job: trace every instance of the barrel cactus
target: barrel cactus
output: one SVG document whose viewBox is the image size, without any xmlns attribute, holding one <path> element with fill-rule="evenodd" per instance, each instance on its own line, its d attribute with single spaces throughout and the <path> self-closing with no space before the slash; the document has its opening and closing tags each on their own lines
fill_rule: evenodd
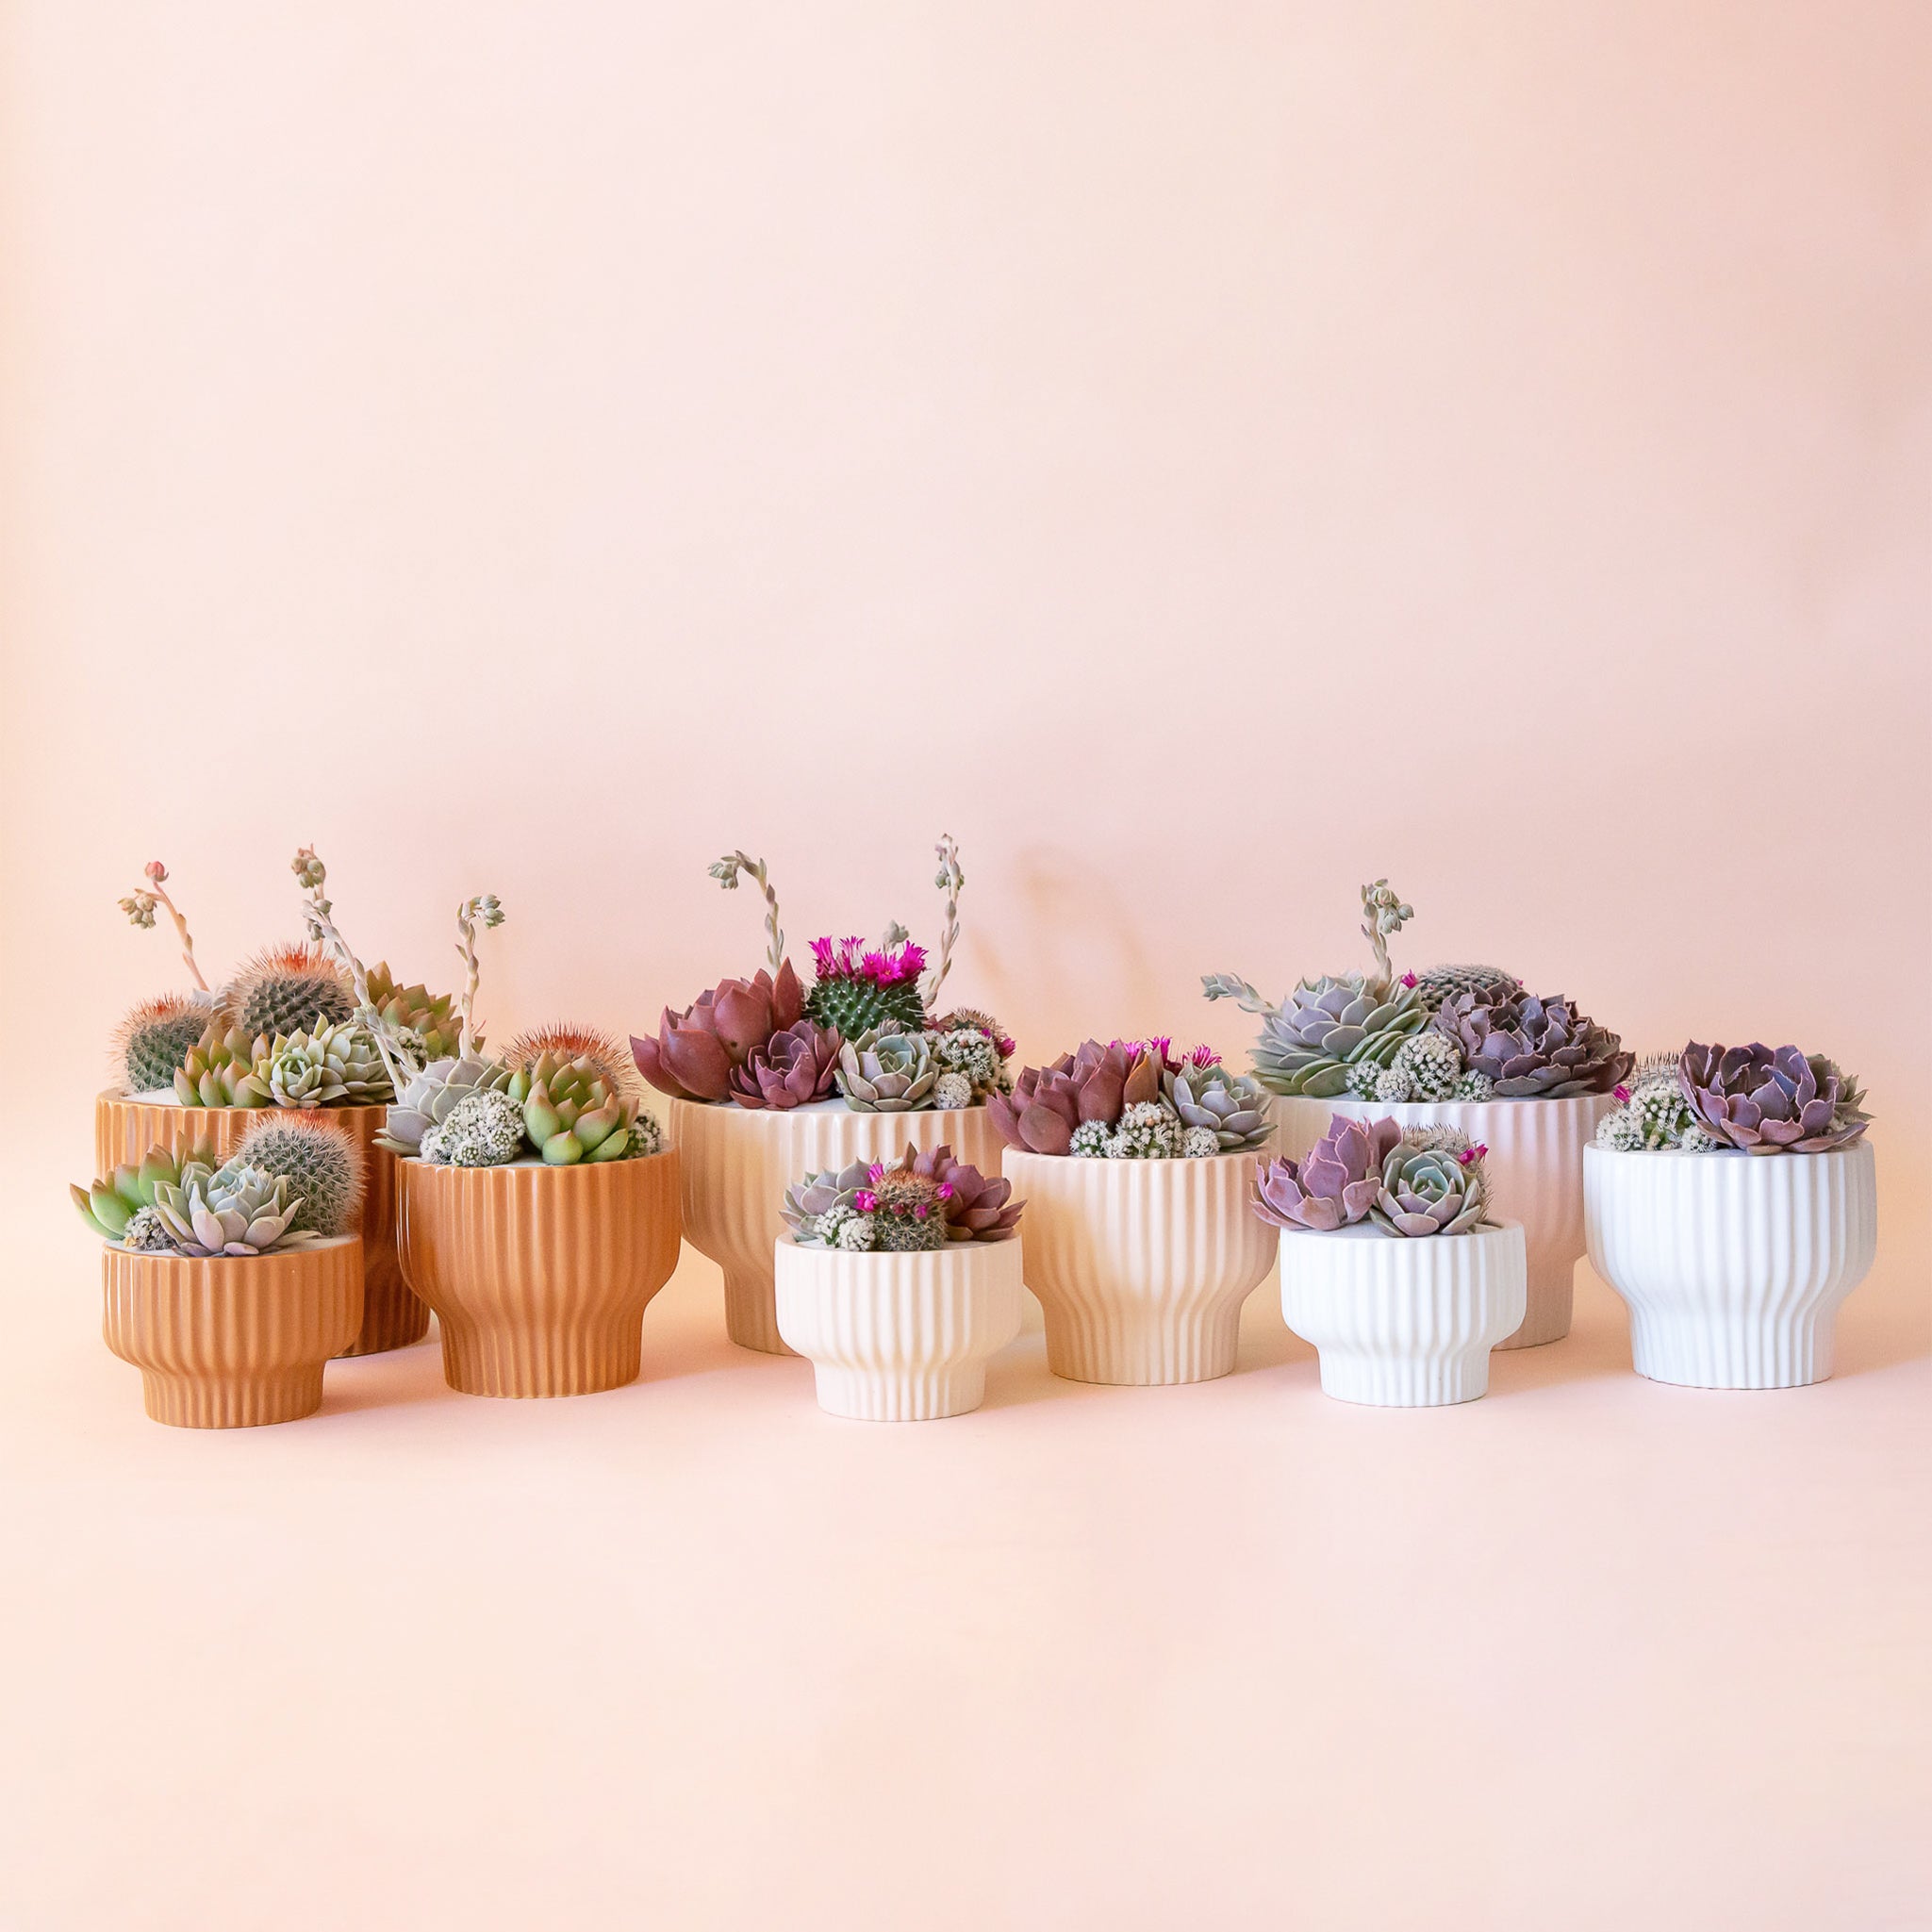
<svg viewBox="0 0 1932 1932">
<path fill-rule="evenodd" d="M 1464 1233 L 1485 1224 L 1489 1195 L 1483 1159 L 1488 1149 L 1451 1129 L 1426 1127 L 1409 1130 L 1383 1157 L 1377 1197 L 1369 1211 L 1371 1219 L 1390 1234 L 1410 1237 Z"/>
<path fill-rule="evenodd" d="M 125 1016 L 116 1032 L 113 1047 L 114 1064 L 122 1092 L 131 1096 L 171 1089 L 175 1076 L 203 1036 L 212 1016 L 208 1001 L 190 995 L 170 994 L 143 1000 Z"/>
<path fill-rule="evenodd" d="M 289 1227 L 295 1231 L 308 1230 L 324 1239 L 347 1233 L 355 1229 L 363 1196 L 364 1162 L 360 1148 L 346 1131 L 320 1115 L 299 1110 L 276 1109 L 251 1123 L 222 1173 L 244 1167 L 285 1180 L 299 1203 Z"/>
<path fill-rule="evenodd" d="M 393 1088 L 373 1037 L 366 1027 L 354 1020 L 318 1026 L 312 1032 L 300 1032 L 255 1046 L 255 1071 L 258 1080 L 265 1082 L 276 1105 L 287 1109 L 382 1104 L 393 1098 Z"/>
<path fill-rule="evenodd" d="M 853 1111 L 890 1113 L 921 1111 L 933 1105 L 933 1094 L 940 1073 L 922 1033 L 866 1033 L 843 1043 L 834 1077 L 838 1089 Z"/>
<path fill-rule="evenodd" d="M 230 1163 L 211 1176 L 184 1177 L 182 1183 L 158 1187 L 155 1207 L 176 1249 L 190 1257 L 251 1257 L 312 1242 L 317 1236 L 292 1227 L 301 1203 L 285 1178 Z"/>
<path fill-rule="evenodd" d="M 314 946 L 283 946 L 265 949 L 239 970 L 223 992 L 223 1009 L 229 1027 L 240 1029 L 252 1038 L 311 1032 L 316 1027 L 350 1021 L 356 1002 L 347 977 Z"/>
<path fill-rule="evenodd" d="M 438 1060 L 422 1068 L 409 1082 L 405 1092 L 388 1108 L 384 1127 L 376 1137 L 376 1144 L 402 1156 L 417 1156 L 426 1132 L 448 1118 L 456 1106 L 472 1092 L 502 1089 L 510 1079 L 510 1071 L 499 1063 L 480 1056 Z"/>
<path fill-rule="evenodd" d="M 218 1163 L 211 1145 L 194 1143 L 176 1155 L 158 1146 L 151 1147 L 139 1164 L 119 1164 L 109 1176 L 97 1179 L 87 1187 L 70 1185 L 70 1196 L 90 1229 L 107 1240 L 124 1242 L 131 1224 L 140 1216 L 151 1218 L 159 1188 L 179 1185 L 185 1177 L 210 1178 Z"/>
<path fill-rule="evenodd" d="M 1824 1055 L 1808 1055 L 1791 1044 L 1772 1049 L 1759 1043 L 1732 1049 L 1692 1043 L 1685 1048 L 1677 1065 L 1680 1087 L 1699 1124 L 1722 1146 L 1756 1154 L 1825 1152 L 1852 1144 L 1863 1134 L 1869 1122 L 1858 1085 Z"/>
<path fill-rule="evenodd" d="M 918 984 L 927 961 L 924 949 L 903 937 L 895 927 L 875 949 L 855 935 L 836 941 L 825 936 L 812 941 L 816 980 L 804 1005 L 805 1016 L 852 1041 L 869 1031 L 883 1036 L 924 1032 L 928 1019 Z"/>
<path fill-rule="evenodd" d="M 1331 1232 L 1366 1219 L 1380 1191 L 1383 1162 L 1400 1140 L 1401 1131 L 1394 1120 L 1363 1121 L 1339 1115 L 1332 1115 L 1327 1134 L 1299 1162 L 1284 1157 L 1257 1162 L 1257 1213 L 1264 1221 L 1290 1231 Z"/>
<path fill-rule="evenodd" d="M 239 1027 L 228 1028 L 219 1017 L 211 1023 L 174 1074 L 173 1085 L 177 1098 L 184 1107 L 255 1108 L 274 1104 L 268 1079 L 256 1069 L 256 1051 L 266 1049 L 269 1043 L 253 1037 Z"/>
</svg>

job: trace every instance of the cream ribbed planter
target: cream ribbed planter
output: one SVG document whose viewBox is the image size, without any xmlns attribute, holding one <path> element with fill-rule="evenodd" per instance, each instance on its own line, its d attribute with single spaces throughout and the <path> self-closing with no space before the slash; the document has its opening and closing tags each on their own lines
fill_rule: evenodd
<svg viewBox="0 0 1932 1932">
<path fill-rule="evenodd" d="M 1324 1136 L 1334 1115 L 1359 1120 L 1392 1118 L 1405 1128 L 1430 1124 L 1452 1127 L 1490 1148 L 1486 1164 L 1493 1202 L 1503 1216 L 1521 1223 L 1527 1247 L 1527 1304 L 1521 1327 L 1496 1346 L 1508 1348 L 1540 1346 L 1567 1336 L 1572 1319 L 1574 1268 L 1585 1250 L 1581 1158 L 1600 1118 L 1616 1104 L 1611 1095 L 1590 1095 L 1559 1099 L 1502 1099 L 1480 1103 L 1416 1103 L 1395 1105 L 1368 1101 L 1276 1097 L 1279 1153 L 1298 1161 Z"/>
<path fill-rule="evenodd" d="M 792 1354 L 779 1332 L 774 1302 L 774 1249 L 785 1228 L 779 1210 L 786 1190 L 809 1172 L 841 1168 L 856 1159 L 891 1162 L 910 1145 L 924 1152 L 947 1143 L 956 1158 L 990 1177 L 999 1173 L 1003 1147 L 984 1108 L 889 1114 L 855 1112 L 836 1098 L 789 1110 L 748 1109 L 730 1103 L 713 1105 L 672 1099 L 668 1101 L 668 1136 L 684 1157 L 683 1203 L 685 1237 L 724 1272 L 727 1335 L 740 1346 L 768 1353 Z"/>
<path fill-rule="evenodd" d="M 833 1414 L 862 1420 L 916 1421 L 966 1413 L 983 1402 L 987 1360 L 1018 1333 L 1023 1310 L 1020 1240 L 952 1243 L 937 1251 L 910 1253 L 848 1252 L 799 1245 L 788 1235 L 775 1243 L 776 1319 L 789 1348 L 814 1362 L 818 1405 Z"/>
<path fill-rule="evenodd" d="M 1521 1324 L 1527 1300 L 1526 1241 L 1520 1224 L 1505 1222 L 1463 1234 L 1406 1239 L 1362 1224 L 1330 1233 L 1283 1230 L 1280 1236 L 1281 1307 L 1287 1327 L 1317 1348 L 1322 1391 L 1338 1399 L 1378 1407 L 1445 1406 L 1474 1399 L 1487 1393 L 1490 1352 Z"/>
<path fill-rule="evenodd" d="M 1626 1152 L 1592 1146 L 1584 1160 L 1589 1253 L 1593 1265 L 1628 1307 L 1634 1369 L 1653 1380 L 1714 1390 L 1788 1388 L 1822 1381 L 1832 1374 L 1836 1312 L 1872 1266 L 1876 1238 L 1875 1164 L 1868 1140 L 1819 1154 Z"/>
<path fill-rule="evenodd" d="M 1255 1155 L 1246 1151 L 1199 1159 L 1124 1160 L 1045 1155 L 1007 1148 L 1003 1172 L 1027 1208 L 1021 1229 L 1025 1280 L 1044 1309 L 1049 1368 L 1075 1381 L 1140 1385 L 1188 1383 L 1228 1375 L 1234 1367 L 1242 1305 L 1274 1265 L 1276 1233 L 1255 1214 Z"/>
</svg>

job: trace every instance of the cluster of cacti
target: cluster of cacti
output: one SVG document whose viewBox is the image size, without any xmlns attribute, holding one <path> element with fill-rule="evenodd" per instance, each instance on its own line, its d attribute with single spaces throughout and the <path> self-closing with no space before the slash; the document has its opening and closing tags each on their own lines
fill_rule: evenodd
<svg viewBox="0 0 1932 1932">
<path fill-rule="evenodd" d="M 1322 1140 L 1299 1162 L 1283 1157 L 1258 1162 L 1256 1212 L 1265 1222 L 1294 1231 L 1329 1232 L 1366 1223 L 1388 1234 L 1411 1238 L 1462 1233 L 1487 1224 L 1488 1188 L 1484 1159 L 1488 1149 L 1451 1129 L 1424 1127 L 1404 1130 L 1392 1119 L 1362 1121 L 1335 1115 Z"/>
<path fill-rule="evenodd" d="M 1004 1240 L 1016 1232 L 1023 1203 L 1012 1199 L 1011 1183 L 954 1159 L 947 1144 L 923 1153 L 909 1145 L 897 1164 L 853 1162 L 844 1169 L 809 1175 L 787 1191 L 780 1213 L 799 1244 L 848 1250 L 898 1252 L 935 1250 L 954 1242 Z"/>
<path fill-rule="evenodd" d="M 1677 1149 L 1695 1152 L 1713 1149 L 1721 1144 L 1700 1125 L 1678 1079 L 1678 1056 L 1660 1055 L 1648 1058 L 1613 1090 L 1618 1104 L 1598 1122 L 1595 1138 L 1599 1145 L 1621 1151 L 1649 1151 Z"/>
<path fill-rule="evenodd" d="M 1870 1120 L 1859 1083 L 1829 1059 L 1789 1045 L 1773 1049 L 1759 1043 L 1730 1049 L 1692 1042 L 1676 1056 L 1649 1059 L 1628 1083 L 1615 1087 L 1618 1107 L 1598 1124 L 1597 1143 L 1618 1151 L 1740 1151 L 1757 1154 L 1825 1152 L 1852 1144 L 1863 1134 Z"/>
<path fill-rule="evenodd" d="M 987 1101 L 994 1125 L 1007 1144 L 1031 1152 L 1088 1158 L 1134 1159 L 1199 1158 L 1260 1146 L 1273 1131 L 1263 1093 L 1252 1080 L 1226 1069 L 1209 1049 L 1200 1048 L 1185 1058 L 1173 1057 L 1167 1038 L 1086 1043 L 1044 1068 L 1026 1068 L 1009 1092 L 996 1093 Z"/>
</svg>

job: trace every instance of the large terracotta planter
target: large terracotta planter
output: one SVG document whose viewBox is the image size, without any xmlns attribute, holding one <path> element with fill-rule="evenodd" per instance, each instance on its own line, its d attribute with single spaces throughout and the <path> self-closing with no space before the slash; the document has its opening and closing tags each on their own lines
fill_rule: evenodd
<svg viewBox="0 0 1932 1932">
<path fill-rule="evenodd" d="M 999 1173 L 1003 1147 L 984 1108 L 863 1114 L 835 1099 L 784 1111 L 670 1100 L 667 1131 L 684 1158 L 683 1203 L 685 1236 L 723 1271 L 727 1331 L 733 1343 L 768 1353 L 791 1354 L 778 1329 L 774 1293 L 774 1248 L 785 1229 L 779 1210 L 786 1189 L 809 1172 L 841 1168 L 856 1159 L 891 1162 L 910 1145 L 923 1151 L 949 1144 L 954 1156 L 990 1176 Z"/>
<path fill-rule="evenodd" d="M 1837 1311 L 1873 1264 L 1876 1236 L 1875 1163 L 1869 1141 L 1817 1155 L 1586 1149 L 1584 1160 L 1588 1244 L 1593 1265 L 1629 1309 L 1633 1367 L 1656 1381 L 1709 1389 L 1786 1389 L 1822 1381 L 1832 1374 Z"/>
<path fill-rule="evenodd" d="M 1323 1393 L 1348 1402 L 1389 1407 L 1441 1406 L 1473 1400 L 1487 1393 L 1490 1351 L 1522 1323 L 1527 1296 L 1526 1244 L 1520 1224 L 1503 1223 L 1462 1234 L 1404 1239 L 1362 1224 L 1332 1232 L 1284 1230 L 1280 1237 L 1281 1306 L 1287 1327 L 1317 1348 Z"/>
<path fill-rule="evenodd" d="M 171 1426 L 208 1428 L 250 1427 L 295 1420 L 312 1413 L 322 1405 L 324 1365 L 355 1338 L 361 1319 L 363 1272 L 360 1237 L 348 1236 L 257 1257 L 204 1259 L 130 1251 L 109 1244 L 104 1254 L 104 1338 L 114 1354 L 141 1369 L 146 1413 Z"/>
<path fill-rule="evenodd" d="M 845 1252 L 800 1245 L 786 1235 L 775 1247 L 776 1315 L 782 1335 L 793 1350 L 813 1360 L 818 1405 L 833 1414 L 861 1420 L 913 1421 L 957 1415 L 978 1408 L 984 1399 L 987 1360 L 1018 1334 L 1022 1313 L 1020 1241 L 953 1243 L 939 1250 L 915 1253 Z"/>
<path fill-rule="evenodd" d="M 530 1397 L 579 1395 L 616 1389 L 636 1379 L 641 1367 L 641 1324 L 646 1305 L 674 1272 L 680 1247 L 679 1155 L 672 1149 L 653 1157 L 552 1167 L 531 1161 L 487 1169 L 441 1166 L 408 1158 L 398 1163 L 400 1252 L 407 1283 L 438 1315 L 446 1379 L 452 1388 L 472 1395 Z"/>
<path fill-rule="evenodd" d="M 1567 1336 L 1572 1321 L 1574 1267 L 1585 1251 L 1582 1181 L 1583 1150 L 1593 1140 L 1598 1120 L 1616 1104 L 1611 1095 L 1593 1095 L 1556 1099 L 1498 1099 L 1481 1103 L 1416 1103 L 1395 1105 L 1367 1101 L 1276 1097 L 1279 1153 L 1298 1161 L 1323 1137 L 1334 1115 L 1360 1120 L 1392 1118 L 1404 1128 L 1426 1125 L 1450 1126 L 1489 1148 L 1487 1169 L 1497 1213 L 1523 1225 L 1527 1255 L 1527 1308 L 1521 1327 L 1496 1346 L 1507 1348 L 1540 1346 Z"/>
<path fill-rule="evenodd" d="M 351 1132 L 364 1152 L 366 1171 L 365 1195 L 356 1229 L 364 1240 L 364 1312 L 361 1329 L 343 1355 L 359 1356 L 413 1345 L 427 1335 L 430 1311 L 409 1289 L 402 1272 L 396 1243 L 395 1157 L 373 1142 L 388 1115 L 386 1105 L 323 1109 L 325 1117 Z M 117 1164 L 137 1164 L 156 1145 L 177 1156 L 196 1142 L 208 1142 L 223 1161 L 234 1153 L 251 1122 L 273 1115 L 272 1109 L 204 1108 L 130 1099 L 109 1091 L 96 1097 L 96 1174 L 108 1175 Z"/>
<path fill-rule="evenodd" d="M 1246 1151 L 1197 1159 L 1121 1160 L 1043 1155 L 1008 1148 L 1003 1171 L 1026 1207 L 1021 1231 L 1025 1282 L 1043 1305 L 1049 1366 L 1055 1375 L 1081 1381 L 1141 1385 L 1196 1382 L 1227 1375 L 1234 1368 L 1242 1305 L 1275 1264 L 1275 1231 L 1255 1214 L 1255 1156 Z"/>
</svg>

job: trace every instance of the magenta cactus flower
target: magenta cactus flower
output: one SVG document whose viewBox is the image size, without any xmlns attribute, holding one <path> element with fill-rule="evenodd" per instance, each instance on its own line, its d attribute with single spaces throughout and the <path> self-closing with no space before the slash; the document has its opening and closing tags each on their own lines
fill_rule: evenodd
<svg viewBox="0 0 1932 1932">
<path fill-rule="evenodd" d="M 1257 1213 L 1265 1222 L 1289 1230 L 1330 1232 L 1364 1220 L 1381 1193 L 1383 1163 L 1401 1140 L 1402 1130 L 1395 1120 L 1361 1121 L 1333 1115 L 1327 1135 L 1298 1163 L 1283 1157 L 1257 1162 Z"/>
</svg>

